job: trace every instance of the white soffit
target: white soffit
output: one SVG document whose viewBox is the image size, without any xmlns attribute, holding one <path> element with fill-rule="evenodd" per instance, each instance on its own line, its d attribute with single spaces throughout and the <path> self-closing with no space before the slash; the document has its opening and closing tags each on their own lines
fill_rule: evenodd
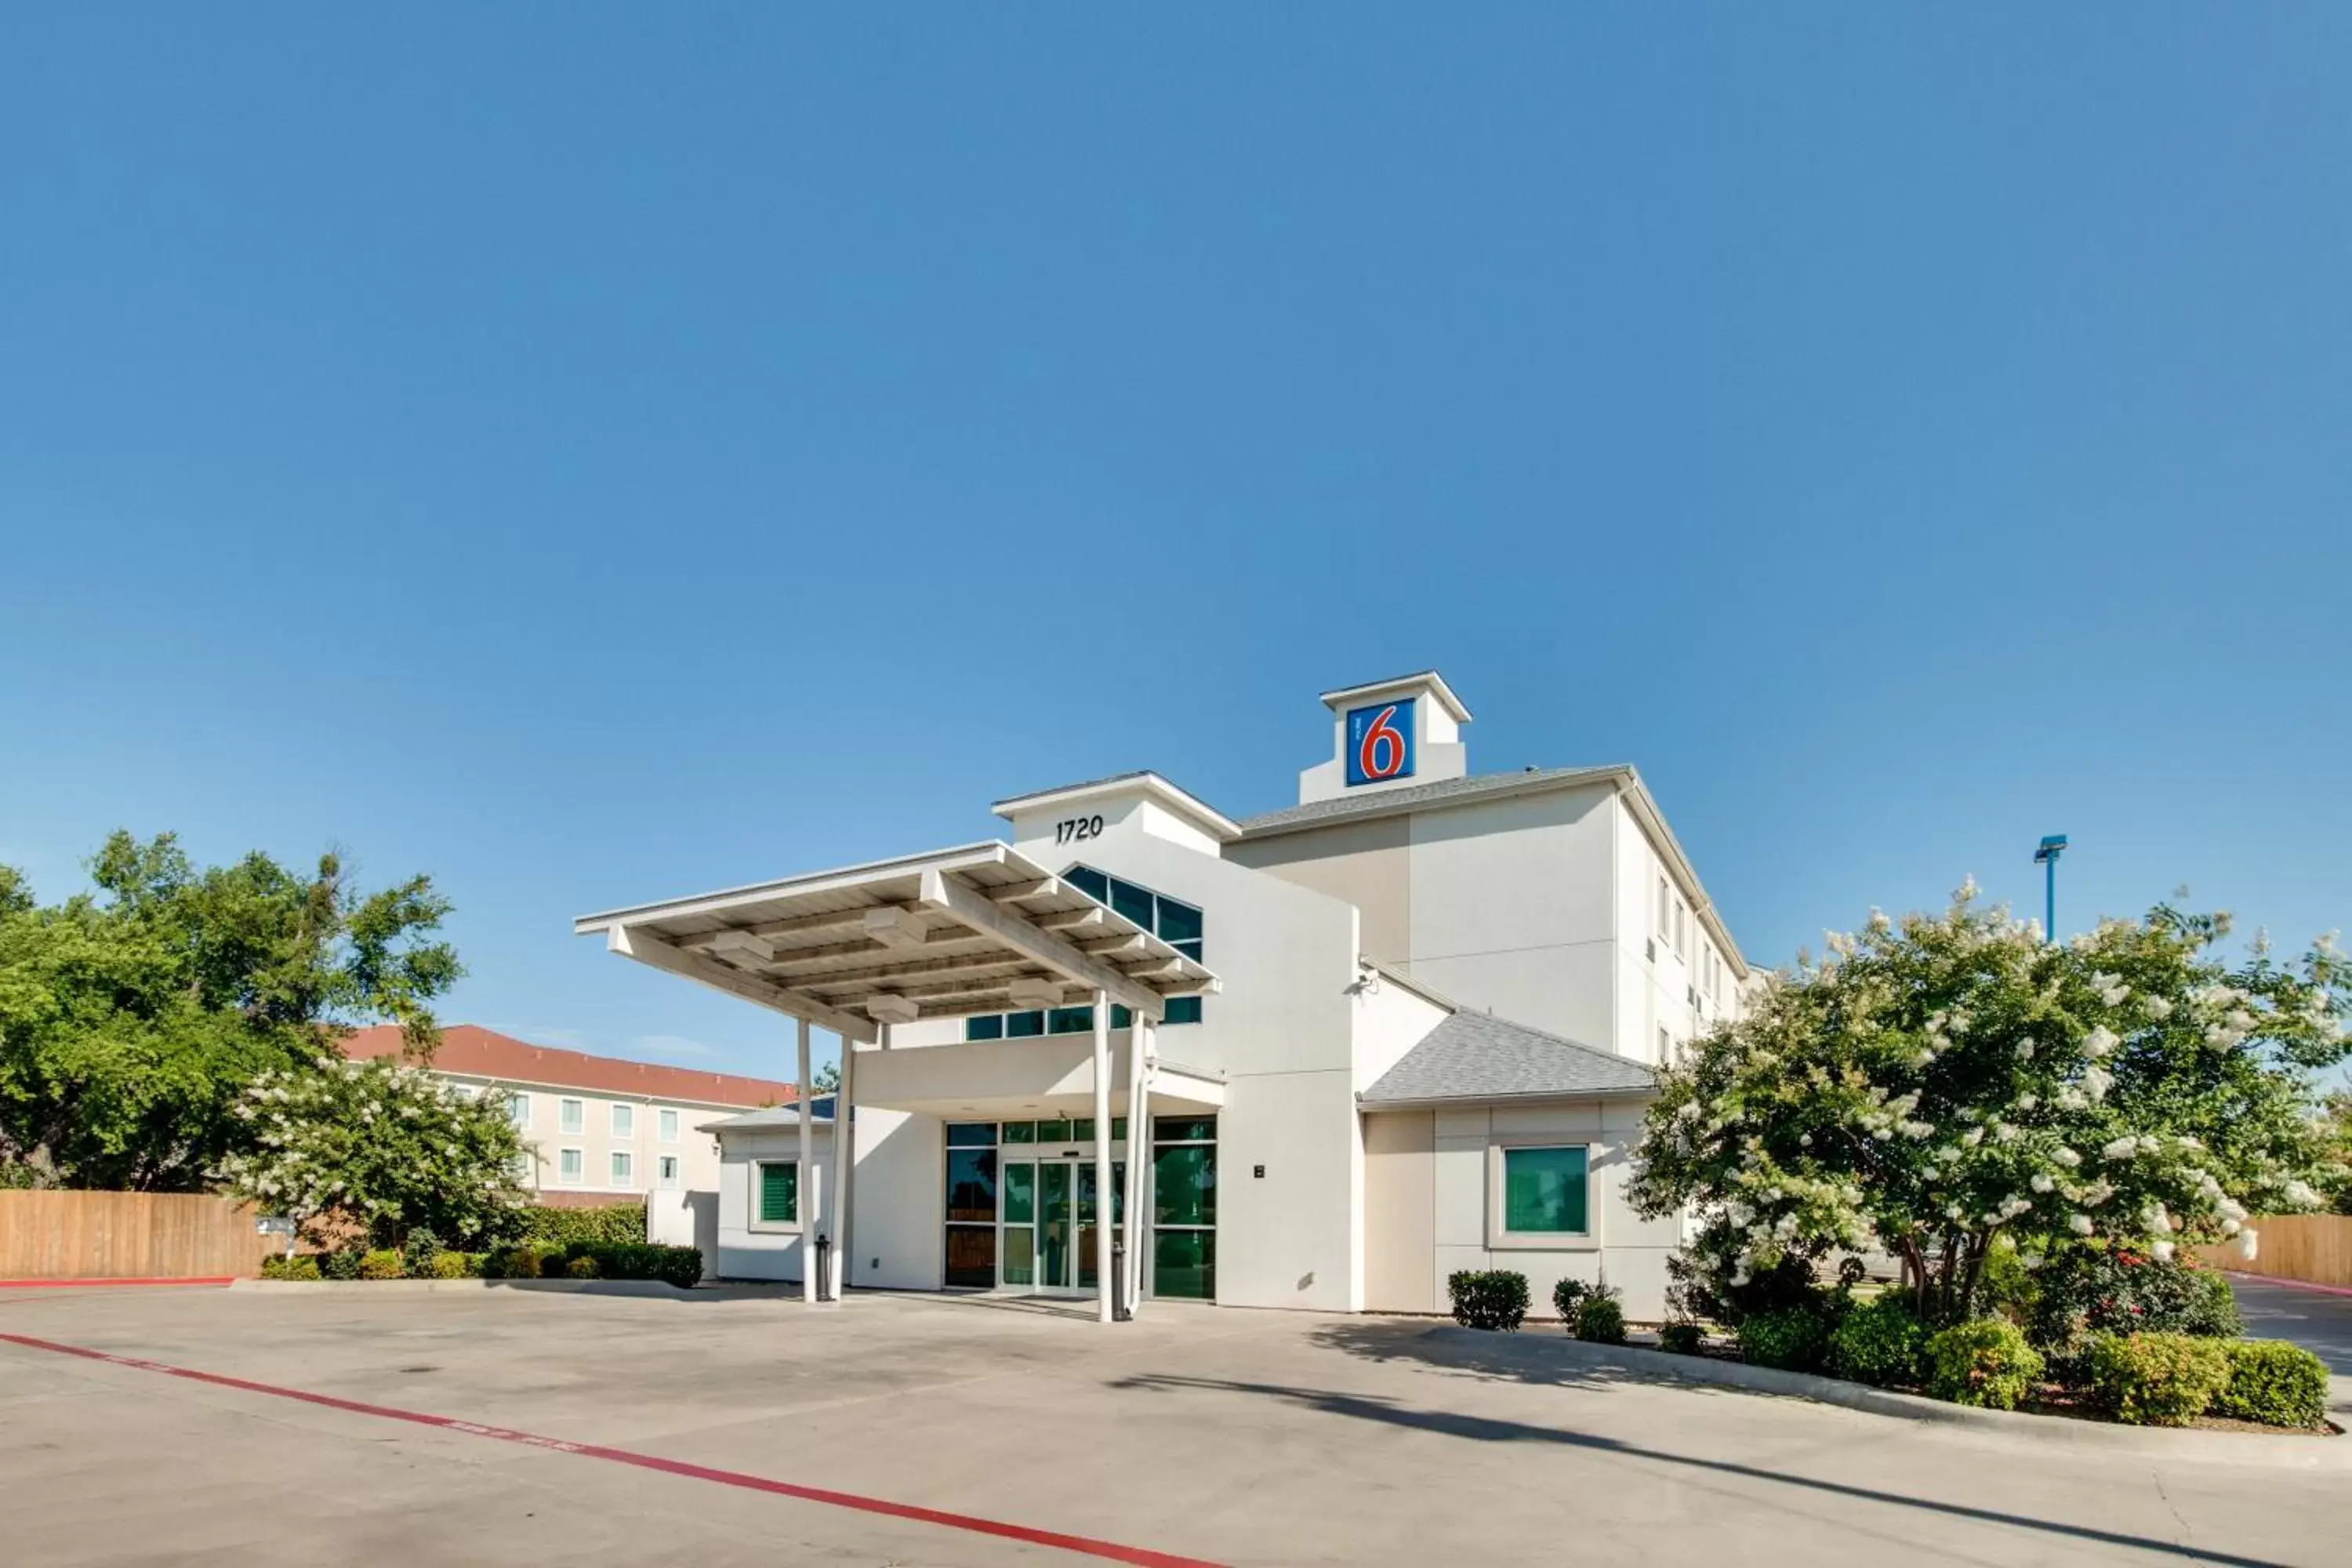
<svg viewBox="0 0 2352 1568">
<path fill-rule="evenodd" d="M 1084 993 L 1102 990 L 1143 1017 L 1160 1017 L 1166 997 L 1214 992 L 1220 984 L 1212 971 L 1003 844 L 992 842 L 582 917 L 574 934 L 605 936 L 610 950 L 863 1041 L 877 1038 L 877 1018 L 898 1022 L 1023 1010 L 1013 995 L 1049 984 Z"/>
</svg>

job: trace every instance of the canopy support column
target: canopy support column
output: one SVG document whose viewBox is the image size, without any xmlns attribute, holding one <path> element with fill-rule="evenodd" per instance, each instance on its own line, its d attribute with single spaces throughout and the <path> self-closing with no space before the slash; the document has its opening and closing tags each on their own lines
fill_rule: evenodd
<svg viewBox="0 0 2352 1568">
<path fill-rule="evenodd" d="M 1099 988 L 1094 993 L 1094 1094 L 1096 1178 L 1095 1261 L 1097 1282 L 1098 1321 L 1107 1324 L 1114 1321 L 1114 1274 L 1111 1241 L 1115 1195 L 1110 1089 L 1111 1065 L 1109 1047 L 1110 994 Z"/>
<path fill-rule="evenodd" d="M 811 1024 L 805 1017 L 795 1018 L 797 1041 L 798 1160 L 795 1175 L 795 1220 L 800 1222 L 802 1294 L 804 1304 L 812 1304 L 818 1300 L 817 1264 L 814 1239 L 818 1228 L 815 1206 L 816 1182 L 814 1152 L 811 1072 Z"/>
<path fill-rule="evenodd" d="M 1154 1047 L 1154 1024 L 1148 1016 L 1139 1014 L 1132 1016 L 1128 1091 L 1128 1168 L 1125 1196 L 1124 1262 L 1120 1284 L 1130 1320 L 1139 1316 L 1144 1204 L 1148 1191 L 1148 1162 L 1151 1149 L 1147 1080 L 1148 1058 Z"/>
<path fill-rule="evenodd" d="M 853 1125 L 856 1042 L 845 1036 L 842 1040 L 838 1086 L 835 1098 L 832 1211 L 836 1218 L 833 1231 L 831 1300 L 841 1301 L 851 1275 L 852 1224 L 855 1154 L 855 1131 Z M 886 1023 L 879 1027 L 883 1042 L 887 1047 L 891 1026 Z"/>
</svg>

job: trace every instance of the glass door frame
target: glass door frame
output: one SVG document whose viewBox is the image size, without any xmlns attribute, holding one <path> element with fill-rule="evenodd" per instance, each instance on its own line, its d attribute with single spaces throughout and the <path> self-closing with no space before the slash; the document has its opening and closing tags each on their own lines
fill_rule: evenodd
<svg viewBox="0 0 2352 1568">
<path fill-rule="evenodd" d="M 1098 1287 L 1090 1275 L 1092 1260 L 1087 1244 L 1104 1209 L 1097 1194 L 1095 1220 L 1082 1218 L 1081 1193 L 1096 1172 L 1093 1144 L 998 1145 L 997 1293 L 1079 1299 L 1097 1295 Z M 1065 1199 L 1068 1237 L 1064 1281 L 1049 1282 L 1041 1279 L 1045 1258 L 1046 1181 L 1043 1171 L 1055 1167 L 1069 1171 Z M 1012 1282 L 1005 1278 L 1012 1257 L 1011 1235 L 1028 1232 L 1028 1282 Z M 1124 1216 L 1125 1142 L 1113 1141 L 1113 1214 Z M 1027 1167 L 1030 1216 L 1026 1221 L 1012 1219 L 1016 1166 Z"/>
</svg>

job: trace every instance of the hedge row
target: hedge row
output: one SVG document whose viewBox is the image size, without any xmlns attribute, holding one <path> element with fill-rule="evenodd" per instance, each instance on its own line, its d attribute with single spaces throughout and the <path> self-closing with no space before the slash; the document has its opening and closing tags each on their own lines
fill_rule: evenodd
<svg viewBox="0 0 2352 1568">
<path fill-rule="evenodd" d="M 702 1258 L 698 1248 L 625 1243 L 576 1242 L 562 1247 L 517 1246 L 484 1253 L 463 1253 L 442 1249 L 348 1251 L 265 1258 L 260 1270 L 264 1279 L 290 1280 L 435 1279 L 595 1279 L 662 1281 L 688 1289 L 702 1278 Z"/>
</svg>

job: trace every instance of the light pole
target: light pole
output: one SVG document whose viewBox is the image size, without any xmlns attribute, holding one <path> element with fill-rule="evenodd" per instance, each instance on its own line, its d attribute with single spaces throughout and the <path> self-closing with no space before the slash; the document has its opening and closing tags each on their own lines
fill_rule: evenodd
<svg viewBox="0 0 2352 1568">
<path fill-rule="evenodd" d="M 2068 844 L 2067 837 L 2062 834 L 2042 837 L 2033 858 L 2036 862 L 2045 866 L 2045 942 L 2054 943 L 2056 940 L 2054 909 L 2055 873 L 2059 858 Z"/>
</svg>

